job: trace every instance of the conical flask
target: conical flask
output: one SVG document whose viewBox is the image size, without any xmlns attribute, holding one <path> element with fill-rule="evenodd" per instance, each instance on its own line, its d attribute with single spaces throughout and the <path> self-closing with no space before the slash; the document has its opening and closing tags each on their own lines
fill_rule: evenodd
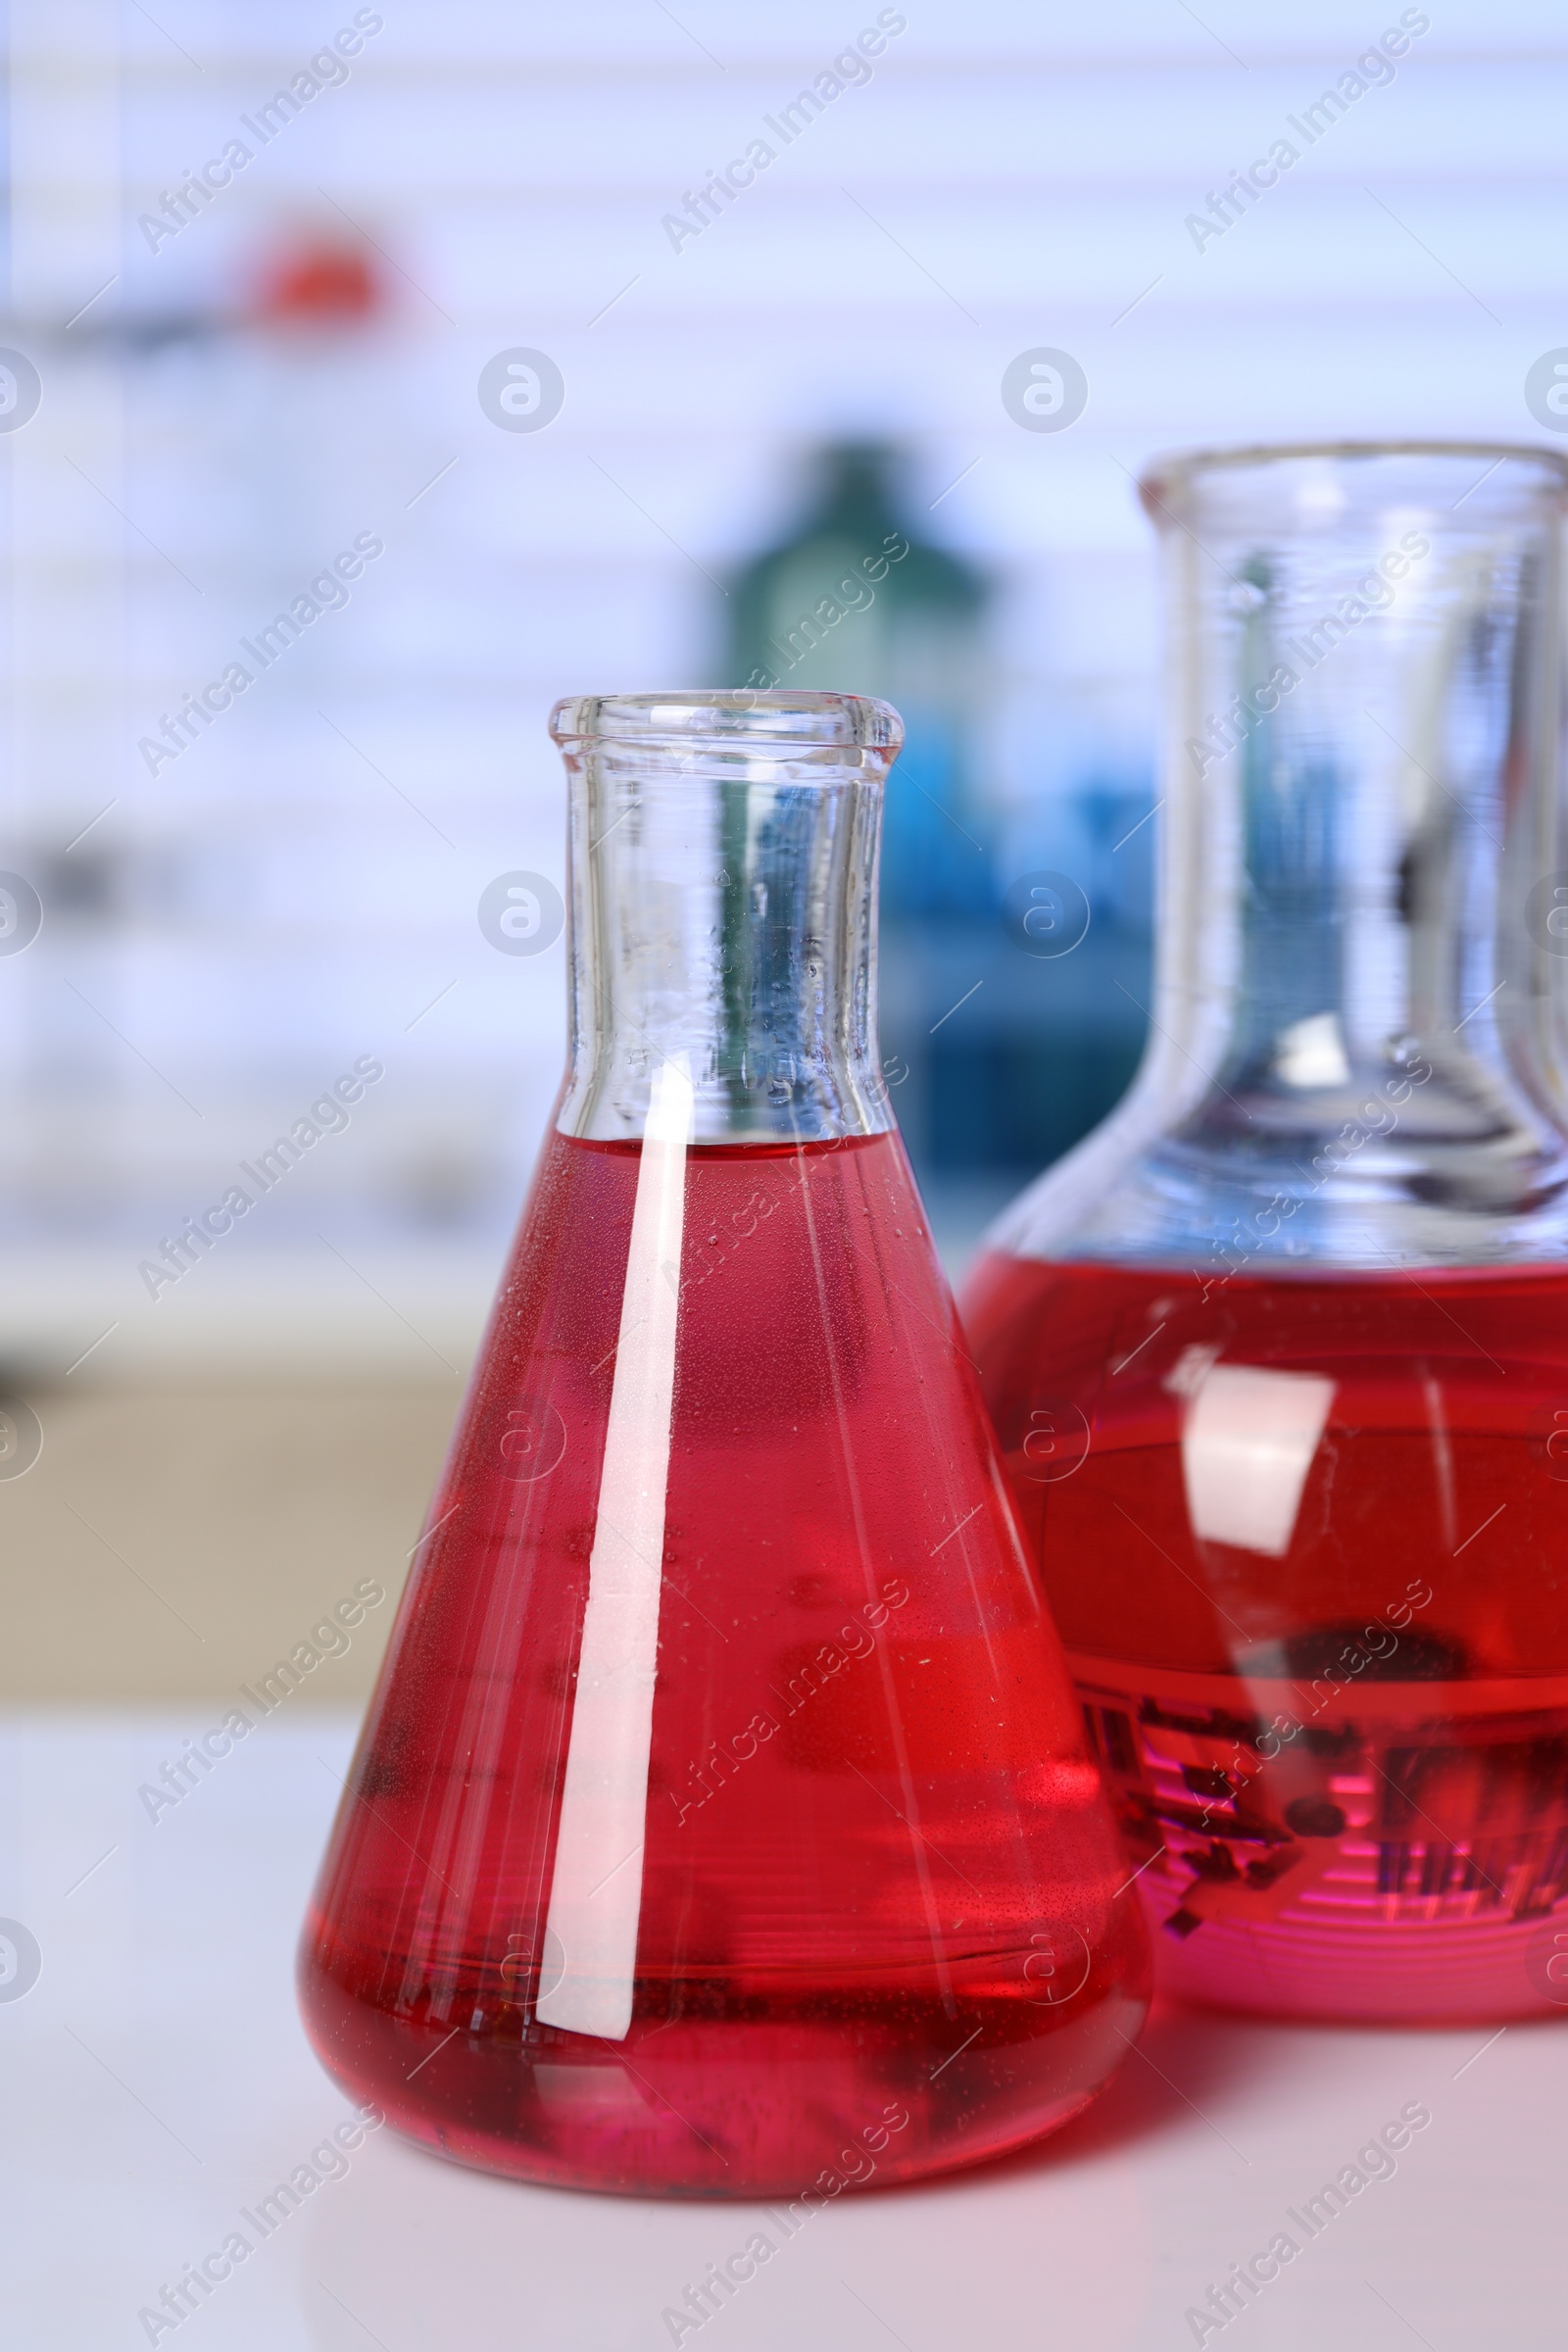
<svg viewBox="0 0 1568 2352">
<path fill-rule="evenodd" d="M 565 702 L 553 716 L 570 778 L 571 1016 L 568 1076 L 397 1624 L 304 1934 L 301 1997 L 318 2052 L 338 2081 L 404 2131 L 463 2161 L 534 2180 L 618 2190 L 822 2197 L 988 2156 L 1055 2128 L 1120 2064 L 1145 2008 L 1146 1934 L 1054 1633 L 1020 1544 L 1000 1462 L 882 1087 L 874 1043 L 874 888 L 882 784 L 901 733 L 889 707 L 844 695 L 699 693 Z"/>
<path fill-rule="evenodd" d="M 1138 1861 L 1160 1975 L 1173 1990 L 1253 2010 L 1375 2019 L 1504 2019 L 1568 2003 L 1568 1144 L 1563 1059 L 1568 860 L 1560 765 L 1563 457 L 1527 448 L 1398 445 L 1227 452 L 1156 465 L 1142 486 L 1166 555 L 1171 676 L 1156 998 L 1146 1063 L 1122 1109 L 1008 1210 L 965 1294 L 965 1320 L 1057 1622 Z"/>
</svg>

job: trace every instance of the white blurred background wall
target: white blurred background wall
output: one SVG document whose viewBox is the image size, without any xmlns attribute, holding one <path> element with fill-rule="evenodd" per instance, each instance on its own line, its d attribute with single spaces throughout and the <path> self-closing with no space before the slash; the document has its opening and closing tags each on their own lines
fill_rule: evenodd
<svg viewBox="0 0 1568 2352">
<path fill-rule="evenodd" d="M 561 775 L 543 721 L 558 693 L 720 677 L 726 582 L 791 520 L 808 452 L 830 437 L 873 433 L 906 449 L 915 518 L 997 581 L 983 733 L 995 824 L 1021 837 L 1097 767 L 1152 776 L 1158 655 L 1152 549 L 1132 479 L 1154 449 L 1197 442 L 1379 435 L 1546 438 L 1524 399 L 1531 364 L 1568 339 L 1567 26 L 1545 4 L 1278 7 L 1128 0 L 1109 13 L 987 4 L 598 0 L 591 8 L 155 0 L 8 0 L 8 346 L 38 369 L 38 413 L 0 438 L 0 639 L 10 709 L 0 739 L 0 865 L 37 890 L 43 930 L 0 966 L 0 1354 L 47 1435 L 39 1469 L 0 1492 L 17 1577 L 74 1579 L 98 1689 L 162 1620 L 114 1558 L 197 1625 L 218 1577 L 240 1643 L 273 1638 L 241 1595 L 270 1575 L 327 1587 L 349 1554 L 401 1568 L 560 1072 L 563 946 L 523 958 L 495 953 L 475 913 L 487 883 L 517 868 L 564 878 Z M 154 1298 L 137 1268 L 362 1057 L 384 1073 L 228 1237 Z M 880 18 L 886 46 L 701 234 L 674 238 L 663 222 Z M 1000 397 L 1008 362 L 1036 346 L 1068 350 L 1088 376 L 1087 411 L 1059 434 L 1022 430 Z M 480 369 L 512 347 L 544 350 L 563 371 L 564 405 L 544 431 L 500 431 L 479 406 Z M 383 549 L 268 670 L 239 650 L 359 539 Z M 137 748 L 235 660 L 256 681 L 173 759 Z M 1188 221 L 1281 138 L 1300 159 L 1218 236 Z M 140 223 L 235 138 L 252 156 L 172 234 Z M 1287 125 L 1347 76 L 1369 82 L 1310 145 Z M 300 1535 L 302 1447 L 335 1498 Z M 1402 21 L 1404 54 L 1374 80 L 1354 61 Z M 74 1667 L 33 1661 L 18 1688 L 74 1689 Z M 325 53 L 318 90 L 256 122 Z M 214 1666 L 195 1653 L 155 1673 L 193 1689 Z"/>
</svg>

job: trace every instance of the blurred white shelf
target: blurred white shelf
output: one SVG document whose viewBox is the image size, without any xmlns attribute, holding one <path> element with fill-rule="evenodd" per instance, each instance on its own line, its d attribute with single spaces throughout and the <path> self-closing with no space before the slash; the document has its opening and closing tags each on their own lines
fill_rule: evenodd
<svg viewBox="0 0 1568 2352">
<path fill-rule="evenodd" d="M 95 1237 L 0 1244 L 0 1297 L 6 1301 L 0 1378 L 54 1382 L 69 1373 L 74 1386 L 112 1384 L 133 1377 L 207 1370 L 226 1376 L 465 1378 L 479 1343 L 511 1242 L 510 1232 L 428 1238 L 365 1231 L 340 1215 L 323 1215 L 322 1233 L 270 1244 L 240 1234 L 152 1297 L 140 1273 L 137 1244 Z M 931 1185 L 927 1197 L 934 1238 L 952 1282 L 960 1282 L 984 1227 L 1020 1187 L 1016 1174 Z"/>
<path fill-rule="evenodd" d="M 139 1273 L 136 1246 L 92 1240 L 0 1249 L 0 1296 L 5 1298 L 4 1363 L 14 1378 L 54 1381 L 70 1373 L 74 1385 L 116 1383 L 136 1375 L 205 1369 L 230 1376 L 287 1374 L 318 1379 L 378 1373 L 388 1378 L 466 1378 L 498 1283 L 507 1243 L 504 1239 L 415 1241 L 357 1238 L 351 1226 L 323 1241 L 213 1253 L 153 1298 Z"/>
</svg>

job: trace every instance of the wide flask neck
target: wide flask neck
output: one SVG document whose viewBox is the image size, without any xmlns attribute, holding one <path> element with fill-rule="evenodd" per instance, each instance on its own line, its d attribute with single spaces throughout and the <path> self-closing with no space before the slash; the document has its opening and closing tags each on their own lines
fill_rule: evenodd
<svg viewBox="0 0 1568 2352">
<path fill-rule="evenodd" d="M 1159 930 L 1150 1047 L 1132 1093 L 1111 1120 L 1019 1202 L 995 1237 L 1017 1252 L 1267 1272 L 1299 1261 L 1364 1268 L 1558 1257 L 1568 1243 L 1568 1148 L 1563 1054 L 1568 862 L 1561 785 L 1562 518 L 1568 465 L 1550 451 L 1372 447 L 1225 453 L 1156 466 L 1142 486 L 1165 557 L 1168 655 Z"/>
<path fill-rule="evenodd" d="M 551 722 L 569 773 L 569 1036 L 567 1084 L 557 1121 L 562 1133 L 597 1141 L 640 1140 L 665 1079 L 691 1090 L 689 1141 L 695 1145 L 809 1142 L 888 1130 L 876 1037 L 876 894 L 883 782 L 901 742 L 901 723 L 889 707 L 857 696 L 783 694 L 587 698 L 560 706 Z"/>
</svg>

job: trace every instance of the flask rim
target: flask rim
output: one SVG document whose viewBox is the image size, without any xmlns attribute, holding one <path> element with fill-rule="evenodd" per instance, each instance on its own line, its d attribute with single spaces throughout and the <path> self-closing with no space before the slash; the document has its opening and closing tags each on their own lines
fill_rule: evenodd
<svg viewBox="0 0 1568 2352">
<path fill-rule="evenodd" d="M 1462 461 L 1497 466 L 1510 463 L 1537 469 L 1542 487 L 1568 501 L 1568 453 L 1536 443 L 1484 440 L 1404 438 L 1346 439 L 1209 447 L 1164 453 L 1151 460 L 1138 476 L 1138 490 L 1144 509 L 1157 523 L 1169 499 L 1205 477 L 1243 470 L 1262 471 L 1270 466 L 1315 462 L 1351 465 L 1392 460 L 1426 462 Z"/>
<path fill-rule="evenodd" d="M 873 698 L 836 692 L 697 688 L 630 694 L 594 694 L 561 699 L 550 711 L 549 732 L 558 745 L 607 741 L 633 745 L 688 747 L 720 742 L 742 751 L 830 749 L 896 754 L 904 739 L 903 721 L 892 706 Z"/>
</svg>

